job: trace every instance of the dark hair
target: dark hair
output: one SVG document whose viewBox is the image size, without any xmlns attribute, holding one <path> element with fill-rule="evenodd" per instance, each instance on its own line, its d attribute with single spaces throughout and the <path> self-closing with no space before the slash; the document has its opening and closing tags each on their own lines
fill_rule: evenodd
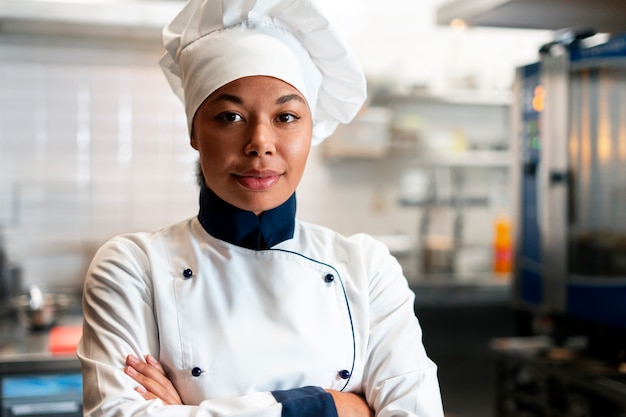
<svg viewBox="0 0 626 417">
<path fill-rule="evenodd" d="M 200 162 L 200 161 L 199 157 L 196 163 L 196 180 L 199 187 L 201 187 L 205 184 L 205 180 Z"/>
</svg>

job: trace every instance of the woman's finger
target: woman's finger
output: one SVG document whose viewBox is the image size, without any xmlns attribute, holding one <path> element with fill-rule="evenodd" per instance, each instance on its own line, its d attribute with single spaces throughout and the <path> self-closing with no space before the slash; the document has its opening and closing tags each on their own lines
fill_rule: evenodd
<svg viewBox="0 0 626 417">
<path fill-rule="evenodd" d="M 157 398 L 161 399 L 166 404 L 181 404 L 180 397 L 167 377 L 159 372 L 153 367 L 144 363 L 135 357 L 129 357 L 127 360 L 128 365 L 124 371 L 137 382 L 148 392 L 154 396 L 141 395 L 148 399 Z"/>
<path fill-rule="evenodd" d="M 152 363 L 147 363 L 132 355 L 128 355 L 126 360 L 127 366 L 124 372 L 141 385 L 149 394 L 153 395 L 153 397 L 148 397 L 140 392 L 145 399 L 159 398 L 166 404 L 182 404 L 179 394 L 167 376 L 160 363 L 155 358 L 151 356 L 150 361 Z"/>
<path fill-rule="evenodd" d="M 145 357 L 145 362 L 153 367 L 163 375 L 164 375 L 165 377 L 166 373 L 163 368 L 159 361 L 152 355 L 148 353 Z"/>
<path fill-rule="evenodd" d="M 135 370 L 140 374 L 157 382 L 164 383 L 169 380 L 159 364 L 159 368 L 147 363 L 133 355 L 128 355 L 126 360 L 126 364 L 131 367 Z"/>
<path fill-rule="evenodd" d="M 146 390 L 143 386 L 139 385 L 139 386 L 135 388 L 135 391 L 139 393 L 145 400 L 150 400 L 158 398 L 152 393 Z"/>
</svg>

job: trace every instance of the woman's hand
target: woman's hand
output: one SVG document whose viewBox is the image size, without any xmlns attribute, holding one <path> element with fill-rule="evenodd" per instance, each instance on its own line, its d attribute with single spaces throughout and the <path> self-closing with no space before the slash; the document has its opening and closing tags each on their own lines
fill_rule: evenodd
<svg viewBox="0 0 626 417">
<path fill-rule="evenodd" d="M 374 417 L 374 412 L 369 407 L 365 399 L 361 396 L 353 393 L 330 390 L 325 390 L 332 395 L 337 411 L 338 417 Z"/>
<path fill-rule="evenodd" d="M 145 356 L 145 362 L 132 355 L 127 355 L 125 372 L 137 382 L 141 385 L 136 388 L 137 392 L 141 394 L 144 399 L 148 400 L 158 398 L 166 405 L 181 405 L 182 402 L 178 393 L 169 379 L 160 363 L 150 354 Z M 363 397 L 357 394 L 332 390 L 327 390 L 333 398 L 337 412 L 339 417 L 373 417 L 374 413 L 369 407 L 367 403 Z"/>
<path fill-rule="evenodd" d="M 125 373 L 141 385 L 135 389 L 146 400 L 159 398 L 165 405 L 181 405 L 182 402 L 178 393 L 166 374 L 160 363 L 151 354 L 145 355 L 145 362 L 132 355 L 128 355 L 126 359 L 126 364 Z"/>
</svg>

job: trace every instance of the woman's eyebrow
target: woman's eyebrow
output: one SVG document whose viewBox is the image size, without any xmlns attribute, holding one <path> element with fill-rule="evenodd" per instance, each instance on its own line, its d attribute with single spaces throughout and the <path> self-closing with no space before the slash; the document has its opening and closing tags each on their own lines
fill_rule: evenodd
<svg viewBox="0 0 626 417">
<path fill-rule="evenodd" d="M 238 96 L 226 93 L 222 93 L 213 98 L 212 102 L 225 101 L 229 101 L 238 104 L 243 104 L 243 100 Z M 292 100 L 296 100 L 305 103 L 305 101 L 300 95 L 296 94 L 289 94 L 281 97 L 277 99 L 276 104 L 283 104 L 288 102 Z"/>
<path fill-rule="evenodd" d="M 229 101 L 238 104 L 243 104 L 243 100 L 239 97 L 235 95 L 224 93 L 222 93 L 218 95 L 211 101 L 215 102 L 220 101 Z"/>
<path fill-rule="evenodd" d="M 283 104 L 292 100 L 297 100 L 302 102 L 305 103 L 305 101 L 300 95 L 296 94 L 290 94 L 281 97 L 275 102 L 278 104 Z"/>
</svg>

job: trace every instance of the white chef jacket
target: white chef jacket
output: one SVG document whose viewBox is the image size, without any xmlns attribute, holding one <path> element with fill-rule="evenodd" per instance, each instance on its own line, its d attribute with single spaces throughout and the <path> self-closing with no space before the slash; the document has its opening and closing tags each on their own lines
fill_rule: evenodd
<svg viewBox="0 0 626 417">
<path fill-rule="evenodd" d="M 364 234 L 346 238 L 322 226 L 293 220 L 292 237 L 265 249 L 251 249 L 214 237 L 205 230 L 202 215 L 155 232 L 126 234 L 112 239 L 97 252 L 87 275 L 83 300 L 84 334 L 77 352 L 83 366 L 84 408 L 85 416 L 265 416 L 336 417 L 331 397 L 320 388 L 362 393 L 377 416 L 442 417 L 443 413 L 435 365 L 427 356 L 421 341 L 421 330 L 414 313 L 414 298 L 399 265 L 383 244 Z M 161 361 L 185 406 L 164 406 L 160 400 L 145 401 L 134 389 L 138 384 L 123 372 L 128 353 L 140 357 L 150 353 Z"/>
</svg>

